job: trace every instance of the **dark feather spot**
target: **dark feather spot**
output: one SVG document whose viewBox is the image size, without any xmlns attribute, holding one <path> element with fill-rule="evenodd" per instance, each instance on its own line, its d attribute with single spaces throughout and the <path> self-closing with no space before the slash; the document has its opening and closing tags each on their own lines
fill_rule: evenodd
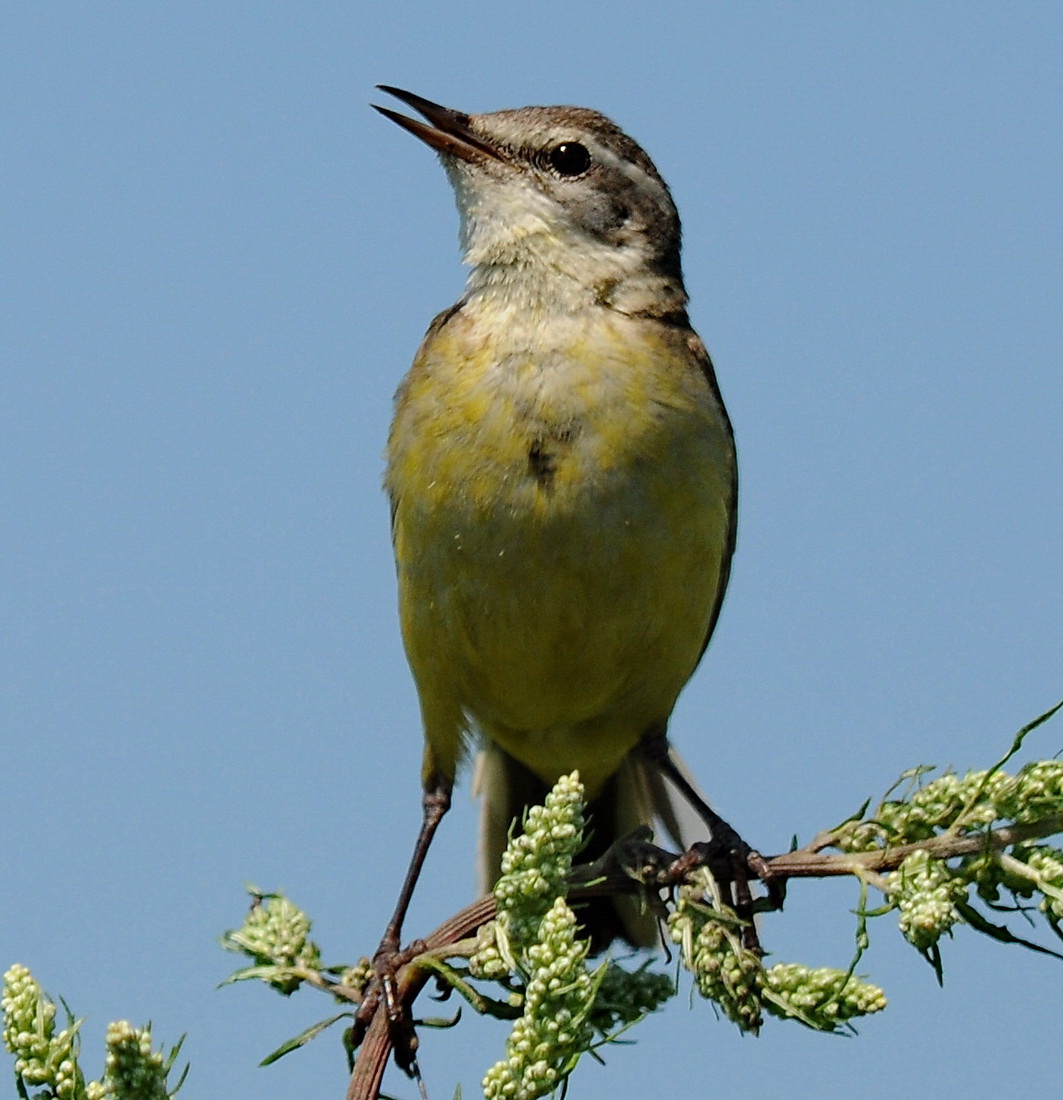
<svg viewBox="0 0 1063 1100">
<path fill-rule="evenodd" d="M 529 471 L 543 489 L 549 489 L 552 485 L 557 466 L 556 456 L 547 449 L 542 440 L 537 439 L 532 442 L 528 452 L 528 461 Z"/>
</svg>

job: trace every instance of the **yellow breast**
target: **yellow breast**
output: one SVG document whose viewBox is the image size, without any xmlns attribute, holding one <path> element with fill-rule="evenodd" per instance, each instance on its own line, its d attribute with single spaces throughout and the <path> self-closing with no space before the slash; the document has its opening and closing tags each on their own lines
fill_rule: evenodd
<svg viewBox="0 0 1063 1100">
<path fill-rule="evenodd" d="M 700 656 L 732 537 L 734 457 L 729 425 L 685 331 L 601 309 L 559 319 L 550 325 L 464 308 L 430 334 L 401 390 L 389 444 L 388 489 L 392 499 L 403 636 L 420 695 L 427 739 L 436 766 L 453 774 L 464 731 L 476 727 L 549 782 L 577 767 L 593 793 L 651 724 L 665 720 Z"/>
</svg>

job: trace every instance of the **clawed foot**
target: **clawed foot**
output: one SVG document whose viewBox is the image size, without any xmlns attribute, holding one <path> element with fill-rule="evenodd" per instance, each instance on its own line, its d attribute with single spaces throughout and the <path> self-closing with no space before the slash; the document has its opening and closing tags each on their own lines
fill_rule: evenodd
<svg viewBox="0 0 1063 1100">
<path fill-rule="evenodd" d="M 774 910 L 782 908 L 785 894 L 785 881 L 773 873 L 766 859 L 740 837 L 738 833 L 719 817 L 714 823 L 713 837 L 708 841 L 696 842 L 669 867 L 669 874 L 677 881 L 698 867 L 706 867 L 720 886 L 724 901 L 731 905 L 743 922 L 743 940 L 745 948 L 763 955 L 753 917 L 758 910 Z M 767 892 L 767 897 L 754 899 L 750 886 L 752 879 L 761 882 Z"/>
<path fill-rule="evenodd" d="M 358 1049 L 377 1013 L 383 1011 L 386 1015 L 393 1054 L 396 1064 L 409 1076 L 417 1080 L 424 1092 L 416 1056 L 419 1041 L 409 1007 L 401 993 L 400 970 L 425 949 L 424 941 L 417 941 L 402 949 L 386 935 L 373 958 L 374 976 L 370 981 L 355 1017 L 351 1040 L 352 1049 Z"/>
<path fill-rule="evenodd" d="M 784 900 L 785 884 L 783 878 L 773 872 L 767 860 L 741 838 L 739 834 L 709 806 L 679 765 L 670 748 L 664 727 L 648 730 L 639 747 L 643 756 L 657 768 L 661 775 L 677 788 L 708 829 L 711 840 L 695 844 L 669 868 L 675 882 L 680 881 L 684 874 L 700 866 L 705 866 L 728 895 L 725 899 L 746 924 L 746 947 L 762 954 L 752 918 L 758 909 L 781 909 Z M 749 885 L 751 878 L 761 881 L 767 892 L 767 897 L 754 900 Z"/>
<path fill-rule="evenodd" d="M 769 861 L 744 841 L 730 825 L 714 815 L 712 839 L 696 843 L 679 856 L 654 844 L 649 827 L 640 828 L 618 841 L 595 863 L 575 868 L 570 881 L 574 885 L 593 884 L 600 879 L 616 881 L 617 876 L 631 878 L 650 888 L 646 901 L 654 903 L 657 888 L 674 888 L 688 881 L 691 873 L 700 868 L 707 868 L 720 889 L 721 900 L 732 908 L 745 924 L 745 947 L 762 954 L 754 923 L 754 914 L 781 909 L 785 898 L 785 877 L 774 871 Z M 759 881 L 765 890 L 764 895 L 754 897 L 751 888 L 752 881 Z"/>
</svg>

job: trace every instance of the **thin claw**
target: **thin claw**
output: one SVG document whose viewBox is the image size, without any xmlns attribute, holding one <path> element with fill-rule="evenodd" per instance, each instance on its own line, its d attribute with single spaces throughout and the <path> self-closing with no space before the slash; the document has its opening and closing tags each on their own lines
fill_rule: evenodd
<svg viewBox="0 0 1063 1100">
<path fill-rule="evenodd" d="M 753 952 L 759 956 L 763 956 L 764 952 L 759 941 L 754 919 L 754 900 L 749 886 L 748 863 L 736 854 L 733 863 L 732 891 L 736 913 L 743 922 L 742 941 L 746 950 Z"/>
<path fill-rule="evenodd" d="M 417 1083 L 420 1095 L 422 1100 L 429 1100 L 425 1084 L 416 1060 L 415 1058 L 413 1064 L 415 1073 L 413 1075 Z"/>
</svg>

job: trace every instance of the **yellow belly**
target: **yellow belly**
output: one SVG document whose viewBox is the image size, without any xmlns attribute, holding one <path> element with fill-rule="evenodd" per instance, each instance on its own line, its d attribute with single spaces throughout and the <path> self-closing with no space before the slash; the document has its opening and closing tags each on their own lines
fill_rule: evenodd
<svg viewBox="0 0 1063 1100">
<path fill-rule="evenodd" d="M 645 335 L 629 319 L 576 329 L 546 353 L 522 354 L 520 336 L 485 339 L 485 325 L 462 317 L 427 343 L 401 394 L 389 450 L 388 486 L 392 496 L 403 636 L 421 699 L 430 767 L 453 775 L 466 731 L 479 730 L 547 781 L 578 768 L 592 795 L 651 725 L 665 721 L 698 660 L 717 595 L 729 534 L 733 452 L 723 416 L 695 362 L 676 357 L 683 344 Z"/>
</svg>

